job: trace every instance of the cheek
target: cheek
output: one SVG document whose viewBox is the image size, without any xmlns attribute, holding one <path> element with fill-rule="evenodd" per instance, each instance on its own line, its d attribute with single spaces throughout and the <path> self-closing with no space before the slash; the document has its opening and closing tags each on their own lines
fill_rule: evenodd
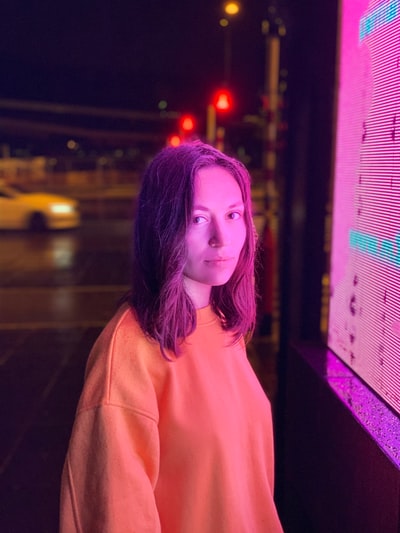
<svg viewBox="0 0 400 533">
<path fill-rule="evenodd" d="M 191 234 L 189 233 L 186 237 L 186 266 L 189 266 L 191 268 L 195 268 L 198 263 L 199 263 L 206 252 L 207 247 L 207 243 L 204 243 L 204 239 L 200 238 L 199 232 L 196 232 L 196 234 Z"/>
<path fill-rule="evenodd" d="M 200 232 L 198 231 L 196 232 L 188 232 L 185 239 L 187 252 L 190 255 L 194 254 L 202 248 L 203 244 L 203 239 Z"/>
<path fill-rule="evenodd" d="M 243 221 L 243 224 L 238 227 L 235 232 L 234 238 L 238 248 L 240 252 L 241 251 L 246 241 L 247 235 L 247 231 L 245 223 Z"/>
</svg>

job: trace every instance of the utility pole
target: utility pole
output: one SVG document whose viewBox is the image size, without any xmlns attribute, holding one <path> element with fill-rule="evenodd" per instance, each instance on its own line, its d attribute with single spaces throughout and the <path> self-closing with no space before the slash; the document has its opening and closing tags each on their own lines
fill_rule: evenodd
<svg viewBox="0 0 400 533">
<path fill-rule="evenodd" d="M 261 301 L 259 331 L 260 336 L 272 336 L 272 330 L 274 307 L 274 297 L 277 274 L 277 220 L 275 215 L 277 211 L 277 188 L 276 184 L 277 154 L 277 136 L 279 117 L 279 83 L 280 61 L 280 26 L 265 19 L 262 23 L 262 32 L 265 37 L 264 93 L 263 98 L 263 144 L 262 161 L 264 176 L 264 214 L 265 218 L 263 232 L 261 237 L 262 241 L 261 261 L 262 267 L 262 274 L 260 278 L 260 287 Z"/>
</svg>

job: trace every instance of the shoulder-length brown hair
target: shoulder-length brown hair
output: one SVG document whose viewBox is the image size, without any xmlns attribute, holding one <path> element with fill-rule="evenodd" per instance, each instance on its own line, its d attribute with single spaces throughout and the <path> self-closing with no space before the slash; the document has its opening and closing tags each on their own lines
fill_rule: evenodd
<svg viewBox="0 0 400 533">
<path fill-rule="evenodd" d="M 245 167 L 238 161 L 210 146 L 199 141 L 163 149 L 152 161 L 143 175 L 141 191 L 138 200 L 136 219 L 134 223 L 132 288 L 127 299 L 136 312 L 140 324 L 144 332 L 159 342 L 163 355 L 168 358 L 165 350 L 170 350 L 179 356 L 179 343 L 196 328 L 196 310 L 184 288 L 183 273 L 187 255 L 185 237 L 192 215 L 195 175 L 203 167 L 220 166 L 227 170 L 237 182 L 241 191 L 245 208 L 244 214 L 247 236 L 234 273 L 225 285 L 212 287 L 210 302 L 216 314 L 220 317 L 223 328 L 233 332 L 235 339 L 253 332 L 255 324 L 255 313 L 254 264 L 256 239 L 251 210 L 250 176 Z"/>
</svg>

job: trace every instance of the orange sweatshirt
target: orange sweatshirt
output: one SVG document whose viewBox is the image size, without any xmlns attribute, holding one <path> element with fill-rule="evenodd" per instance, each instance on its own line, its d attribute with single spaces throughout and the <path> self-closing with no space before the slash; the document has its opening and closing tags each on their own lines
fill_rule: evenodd
<svg viewBox="0 0 400 533">
<path fill-rule="evenodd" d="M 89 357 L 84 386 L 78 407 L 62 478 L 60 528 L 61 533 L 156 533 L 274 533 L 282 530 L 273 500 L 274 466 L 272 425 L 270 405 L 247 359 L 243 340 L 230 346 L 230 335 L 222 330 L 218 319 L 210 307 L 199 310 L 196 331 L 185 340 L 182 356 L 169 362 L 162 358 L 158 345 L 143 334 L 131 309 L 126 306 L 120 309 L 98 338 Z"/>
</svg>

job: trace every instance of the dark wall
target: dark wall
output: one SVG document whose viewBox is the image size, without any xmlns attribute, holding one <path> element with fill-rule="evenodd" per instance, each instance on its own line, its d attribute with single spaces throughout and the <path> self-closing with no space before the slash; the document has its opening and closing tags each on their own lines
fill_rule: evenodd
<svg viewBox="0 0 400 533">
<path fill-rule="evenodd" d="M 311 339 L 319 338 L 319 316 L 321 297 L 321 276 L 326 269 L 326 256 L 323 249 L 325 216 L 330 190 L 335 89 L 337 13 L 337 0 L 309 0 L 303 2 L 291 1 L 289 30 L 286 44 L 288 57 L 288 113 L 289 133 L 285 180 L 285 192 L 281 215 L 283 231 L 281 235 L 282 251 L 281 264 L 284 274 L 283 296 L 282 300 L 285 325 L 284 335 L 292 338 Z"/>
<path fill-rule="evenodd" d="M 279 499 L 284 490 L 283 471 L 285 452 L 285 434 L 287 363 L 288 346 L 295 339 L 320 339 L 319 318 L 321 303 L 321 278 L 326 269 L 326 257 L 323 246 L 324 234 L 325 208 L 329 198 L 331 171 L 335 85 L 337 13 L 337 0 L 306 0 L 302 2 L 291 0 L 288 5 L 287 35 L 283 44 L 288 73 L 287 116 L 288 122 L 288 144 L 284 161 L 280 203 L 279 266 L 280 294 L 280 354 L 278 360 L 279 381 L 276 424 L 277 456 L 277 494 Z"/>
</svg>

